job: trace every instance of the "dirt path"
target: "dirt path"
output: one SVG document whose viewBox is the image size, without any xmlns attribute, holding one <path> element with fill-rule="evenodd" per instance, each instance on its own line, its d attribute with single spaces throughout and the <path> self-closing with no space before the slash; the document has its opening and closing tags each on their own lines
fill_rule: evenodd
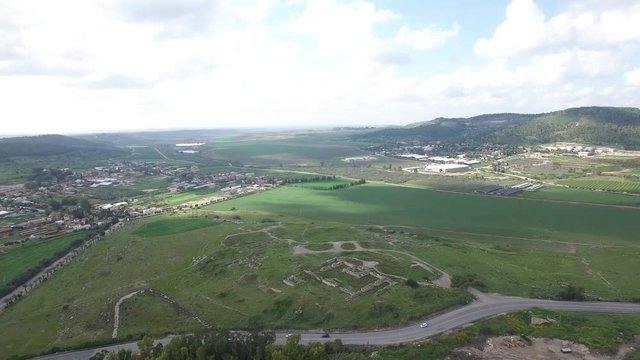
<svg viewBox="0 0 640 360">
<path fill-rule="evenodd" d="M 267 227 L 262 229 L 252 230 L 247 230 L 242 227 L 239 228 L 244 231 L 237 233 L 227 235 L 220 243 L 223 246 L 225 246 L 224 242 L 232 238 L 237 236 L 253 234 L 258 233 L 264 233 L 271 238 L 275 240 L 287 242 L 288 245 L 298 244 L 297 240 L 286 238 L 281 238 L 272 234 L 270 231 L 274 229 L 282 227 L 282 223 L 278 223 L 278 224 Z"/>
<path fill-rule="evenodd" d="M 143 290 L 138 290 L 123 296 L 118 300 L 114 306 L 114 328 L 112 334 L 112 338 L 117 339 L 120 319 L 120 308 L 123 302 L 137 295 L 146 295 L 153 296 L 168 303 L 173 306 L 176 311 L 181 314 L 192 318 L 201 324 L 204 328 L 209 328 L 213 327 L 209 323 L 179 304 L 170 298 L 165 294 L 159 291 L 151 289 L 141 289 Z"/>
<path fill-rule="evenodd" d="M 158 148 L 154 147 L 154 149 L 160 156 L 169 161 L 180 162 L 188 163 L 193 164 L 193 162 L 191 161 L 184 160 L 172 159 L 168 157 L 159 150 Z"/>
<path fill-rule="evenodd" d="M 158 148 L 154 148 L 154 149 L 160 156 L 169 161 L 173 161 L 173 160 L 169 158 L 161 152 Z"/>
<path fill-rule="evenodd" d="M 112 334 L 112 338 L 117 338 L 120 316 L 120 307 L 123 302 L 128 299 L 131 298 L 141 292 L 138 290 L 123 296 L 116 303 L 114 307 L 114 326 Z"/>
</svg>

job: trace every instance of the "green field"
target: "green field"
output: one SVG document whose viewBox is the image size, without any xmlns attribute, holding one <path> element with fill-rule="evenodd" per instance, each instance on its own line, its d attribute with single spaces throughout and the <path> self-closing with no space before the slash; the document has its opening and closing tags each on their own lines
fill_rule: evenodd
<svg viewBox="0 0 640 360">
<path fill-rule="evenodd" d="M 143 237 L 151 237 L 164 236 L 185 233 L 194 230 L 200 229 L 217 225 L 217 222 L 199 218 L 191 219 L 182 219 L 178 218 L 170 219 L 164 219 L 152 221 L 144 224 L 133 232 L 133 234 Z"/>
<path fill-rule="evenodd" d="M 156 197 L 155 200 L 165 203 L 169 205 L 176 205 L 188 202 L 197 200 L 218 194 L 217 192 L 207 188 L 201 189 L 182 192 L 166 194 L 162 194 Z"/>
<path fill-rule="evenodd" d="M 307 135 L 300 135 L 282 139 L 276 136 L 270 139 L 268 135 L 260 138 L 250 137 L 241 137 L 230 140 L 215 141 L 210 143 L 207 148 L 203 150 L 204 154 L 212 158 L 248 164 L 271 165 L 298 163 L 311 163 L 318 164 L 338 159 L 344 156 L 359 155 L 363 152 L 351 141 L 341 141 L 329 140 L 321 136 Z"/>
<path fill-rule="evenodd" d="M 162 176 L 158 176 L 154 177 L 150 176 L 142 176 L 135 179 L 135 183 L 130 188 L 137 190 L 165 190 L 169 184 L 168 178 Z"/>
<path fill-rule="evenodd" d="M 615 193 L 603 191 L 597 191 L 553 186 L 548 186 L 534 192 L 527 192 L 517 195 L 520 197 L 535 199 L 545 199 L 558 201 L 579 202 L 601 204 L 632 206 L 640 207 L 640 196 L 636 195 Z"/>
<path fill-rule="evenodd" d="M 602 178 L 582 178 L 558 181 L 559 183 L 573 187 L 586 189 L 590 189 L 610 191 L 634 193 L 640 193 L 640 181 L 626 181 L 622 179 L 607 177 Z"/>
<path fill-rule="evenodd" d="M 142 146 L 138 147 L 128 147 L 126 148 L 129 153 L 126 157 L 127 159 L 134 160 L 158 161 L 165 160 L 153 147 L 149 146 Z"/>
<path fill-rule="evenodd" d="M 9 161 L 5 161 L 0 163 L 0 185 L 5 185 L 18 184 L 23 182 L 27 180 L 28 176 L 31 175 L 31 169 L 23 167 L 18 164 Z"/>
<path fill-rule="evenodd" d="M 323 219 L 331 221 L 361 224 L 373 224 L 414 226 L 463 236 L 467 233 L 474 235 L 523 237 L 527 239 L 562 240 L 599 243 L 605 241 L 638 246 L 636 221 L 639 214 L 638 210 L 622 208 L 523 200 L 516 197 L 506 198 L 449 193 L 422 189 L 368 184 L 338 191 L 324 192 L 291 187 L 286 187 L 209 206 L 209 210 L 222 211 L 235 207 L 239 210 L 271 212 L 298 216 L 309 219 Z"/>
<path fill-rule="evenodd" d="M 86 232 L 80 232 L 58 238 L 49 240 L 33 240 L 23 244 L 9 246 L 6 254 L 0 254 L 0 288 L 4 288 L 9 282 L 18 276 L 26 272 L 31 268 L 36 266 L 44 260 L 51 258 L 58 252 L 67 249 L 73 242 L 86 238 Z"/>
</svg>

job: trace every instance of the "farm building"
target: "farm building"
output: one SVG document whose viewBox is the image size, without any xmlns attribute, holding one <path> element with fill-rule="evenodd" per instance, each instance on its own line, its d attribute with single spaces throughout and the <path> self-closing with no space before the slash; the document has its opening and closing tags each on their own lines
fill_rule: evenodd
<svg viewBox="0 0 640 360">
<path fill-rule="evenodd" d="M 542 188 L 543 186 L 542 184 L 523 183 L 515 185 L 509 187 L 505 187 L 497 185 L 489 185 L 483 186 L 474 190 L 474 192 L 483 194 L 487 195 L 491 195 L 508 196 L 516 194 L 526 190 L 527 191 L 536 191 Z"/>
<path fill-rule="evenodd" d="M 488 186 L 483 186 L 475 190 L 476 193 L 486 194 L 490 194 L 496 191 L 503 189 L 503 187 L 498 185 L 486 185 Z"/>
<path fill-rule="evenodd" d="M 432 164 L 425 166 L 424 171 L 432 173 L 457 173 L 469 171 L 470 167 L 468 165 L 456 164 Z"/>
<path fill-rule="evenodd" d="M 523 190 L 522 188 L 508 187 L 495 191 L 494 194 L 497 195 L 504 196 L 508 196 L 516 194 L 522 192 Z"/>
<path fill-rule="evenodd" d="M 544 187 L 544 185 L 540 184 L 535 184 L 537 185 L 532 185 L 524 190 L 531 191 L 535 191 L 540 189 Z"/>
</svg>

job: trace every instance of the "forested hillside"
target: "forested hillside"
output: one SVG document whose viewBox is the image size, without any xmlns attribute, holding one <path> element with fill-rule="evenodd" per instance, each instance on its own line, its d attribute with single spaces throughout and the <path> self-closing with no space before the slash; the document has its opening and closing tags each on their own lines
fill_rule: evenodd
<svg viewBox="0 0 640 360">
<path fill-rule="evenodd" d="M 409 125 L 401 128 L 389 128 L 358 135 L 361 139 L 376 141 L 403 141 L 417 140 L 464 144 L 470 147 L 488 143 L 511 145 L 537 144 L 562 141 L 614 146 L 630 149 L 640 149 L 640 108 L 592 107 L 582 107 L 541 114 L 514 114 L 510 113 L 481 115 L 469 118 L 438 118 L 432 121 Z"/>
<path fill-rule="evenodd" d="M 4 159 L 16 156 L 41 156 L 58 155 L 72 153 L 78 156 L 98 155 L 102 157 L 114 156 L 122 153 L 123 151 L 112 146 L 101 143 L 94 142 L 61 135 L 42 135 L 40 136 L 16 137 L 0 139 L 0 159 Z"/>
</svg>

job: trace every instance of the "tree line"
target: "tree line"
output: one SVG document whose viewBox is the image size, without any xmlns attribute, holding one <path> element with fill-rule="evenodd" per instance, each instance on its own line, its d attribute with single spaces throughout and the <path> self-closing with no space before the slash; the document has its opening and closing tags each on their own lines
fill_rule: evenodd
<svg viewBox="0 0 640 360">
<path fill-rule="evenodd" d="M 369 358 L 367 354 L 357 349 L 349 349 L 344 347 L 339 339 L 322 343 L 312 343 L 308 346 L 300 345 L 300 335 L 296 334 L 288 337 L 284 345 L 275 345 L 275 333 L 271 331 L 263 332 L 255 331 L 251 333 L 214 330 L 209 332 L 175 337 L 166 345 L 154 344 L 153 338 L 146 336 L 137 343 L 140 352 L 135 353 L 130 350 L 121 350 L 117 352 L 111 352 L 104 350 L 94 355 L 90 360 L 178 360 L 203 359 L 248 360 L 325 360 L 352 359 L 357 360 Z"/>
<path fill-rule="evenodd" d="M 336 190 L 358 185 L 365 184 L 367 180 L 363 179 L 358 179 L 360 180 L 350 182 L 350 183 L 337 184 L 329 187 L 328 190 Z"/>
<path fill-rule="evenodd" d="M 315 176 L 311 177 L 289 178 L 283 180 L 283 184 L 295 184 L 299 183 L 316 182 L 328 181 L 335 180 L 337 176 Z"/>
</svg>

